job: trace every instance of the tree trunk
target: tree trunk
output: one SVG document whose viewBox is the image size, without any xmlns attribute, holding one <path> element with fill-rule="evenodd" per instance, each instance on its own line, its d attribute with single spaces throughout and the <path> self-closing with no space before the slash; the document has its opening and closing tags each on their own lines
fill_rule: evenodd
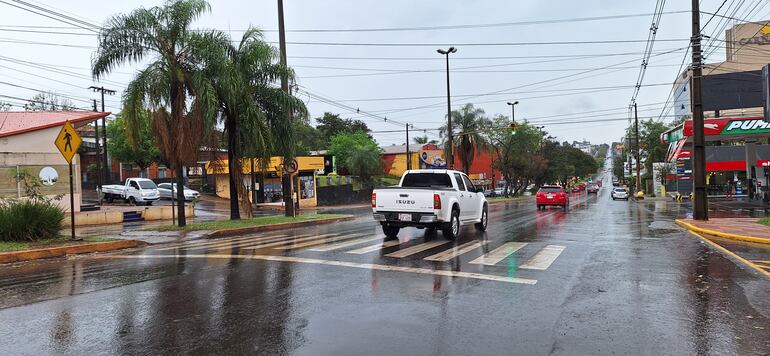
<svg viewBox="0 0 770 356">
<path fill-rule="evenodd" d="M 236 220 L 240 219 L 240 213 L 238 188 L 241 183 L 237 178 L 240 176 L 240 166 L 237 162 L 239 158 L 238 151 L 238 140 L 237 123 L 234 118 L 228 117 L 226 120 L 226 126 L 228 146 L 228 166 L 230 205 L 230 220 Z"/>
<path fill-rule="evenodd" d="M 177 197 L 176 201 L 178 202 L 177 206 L 178 220 L 178 226 L 182 227 L 186 226 L 185 205 L 184 189 L 183 188 L 185 184 L 184 179 L 184 166 L 178 162 L 176 172 L 176 188 Z"/>
</svg>

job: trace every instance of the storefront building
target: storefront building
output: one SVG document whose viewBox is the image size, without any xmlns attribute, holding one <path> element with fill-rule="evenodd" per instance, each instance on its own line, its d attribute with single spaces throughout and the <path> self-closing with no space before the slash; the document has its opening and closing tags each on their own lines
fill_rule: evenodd
<svg viewBox="0 0 770 356">
<path fill-rule="evenodd" d="M 490 151 L 477 150 L 474 158 L 468 171 L 468 175 L 475 185 L 483 187 L 486 189 L 494 189 L 498 181 L 502 179 L 502 175 L 493 168 L 494 153 Z M 442 146 L 431 144 L 423 145 L 410 145 L 409 150 L 411 158 L 411 169 L 446 169 L 447 165 L 446 154 Z M 400 177 L 407 169 L 407 162 L 406 145 L 388 146 L 382 147 L 384 152 L 383 159 L 386 174 L 396 177 Z M 459 170 L 463 170 L 463 166 L 459 156 L 455 151 L 454 169 Z"/>
<path fill-rule="evenodd" d="M 281 187 L 281 178 L 284 173 L 282 157 L 272 157 L 263 171 L 260 169 L 261 165 L 257 158 L 253 163 L 254 170 L 252 172 L 252 160 L 247 158 L 242 159 L 243 183 L 248 193 L 249 200 L 253 202 L 255 194 L 259 203 L 279 203 L 283 201 L 283 195 Z M 304 156 L 296 158 L 297 166 L 297 173 L 293 175 L 295 192 L 299 197 L 299 207 L 312 207 L 317 206 L 317 197 L 316 176 L 326 174 L 327 170 L 331 173 L 331 159 L 326 156 Z M 215 195 L 229 200 L 230 194 L 228 159 L 208 161 L 205 164 L 206 175 L 214 177 L 215 183 Z M 256 185 L 251 183 L 256 180 Z"/>
</svg>

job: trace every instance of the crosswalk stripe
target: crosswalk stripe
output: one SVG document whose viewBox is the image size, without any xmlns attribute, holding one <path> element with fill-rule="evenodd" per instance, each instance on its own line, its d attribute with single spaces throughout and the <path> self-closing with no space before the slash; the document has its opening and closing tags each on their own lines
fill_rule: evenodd
<svg viewBox="0 0 770 356">
<path fill-rule="evenodd" d="M 156 251 L 163 251 L 176 249 L 183 248 L 187 248 L 207 245 L 220 244 L 224 243 L 241 241 L 255 239 L 253 240 L 261 239 L 265 239 L 274 237 L 287 236 L 284 235 L 258 236 L 251 236 L 223 239 L 205 239 L 202 241 L 193 241 L 180 243 L 172 245 L 167 247 L 156 249 Z"/>
<path fill-rule="evenodd" d="M 324 246 L 308 249 L 311 251 L 316 251 L 323 252 L 335 250 L 357 245 L 363 243 L 378 240 L 384 239 L 380 236 L 375 236 L 373 237 L 367 237 L 356 239 L 349 241 L 345 241 Z"/>
<path fill-rule="evenodd" d="M 355 234 L 353 235 L 346 235 L 335 237 L 328 238 L 320 240 L 314 241 L 310 241 L 301 243 L 297 243 L 287 246 L 274 247 L 274 249 L 285 250 L 297 249 L 306 247 L 311 246 L 319 245 L 331 242 L 346 240 L 367 235 L 368 234 Z"/>
<path fill-rule="evenodd" d="M 470 264 L 493 265 L 498 263 L 510 255 L 527 245 L 527 243 L 515 242 L 508 242 L 490 252 L 483 255 L 469 262 Z"/>
<path fill-rule="evenodd" d="M 240 248 L 250 246 L 262 245 L 267 243 L 276 242 L 288 242 L 293 240 L 309 236 L 308 234 L 304 234 L 300 235 L 296 235 L 280 237 L 263 239 L 255 239 L 243 241 L 231 244 L 222 244 L 192 248 L 187 250 L 204 249 L 210 249 L 214 250 L 219 249 L 236 248 Z"/>
<path fill-rule="evenodd" d="M 523 264 L 518 267 L 522 269 L 544 270 L 548 268 L 556 259 L 562 252 L 565 248 L 565 246 L 555 245 L 548 245 L 539 251 L 531 258 Z"/>
<path fill-rule="evenodd" d="M 364 254 L 390 247 L 398 245 L 401 243 L 399 240 L 388 240 L 390 241 L 385 241 L 381 244 L 377 244 L 361 248 L 349 251 L 346 253 L 353 254 Z"/>
<path fill-rule="evenodd" d="M 470 251 L 471 251 L 488 243 L 488 241 L 472 241 L 461 245 L 456 246 L 453 248 L 446 251 L 429 256 L 423 259 L 429 261 L 446 261 L 459 256 Z"/>
<path fill-rule="evenodd" d="M 446 240 L 438 240 L 420 244 L 403 249 L 397 251 L 384 256 L 390 257 L 401 258 L 405 257 L 439 246 L 450 242 Z"/>
<path fill-rule="evenodd" d="M 321 240 L 325 240 L 329 237 L 339 235 L 338 233 L 331 233 L 329 234 L 325 234 L 300 238 L 293 240 L 280 241 L 266 244 L 261 244 L 254 246 L 243 247 L 242 249 L 259 249 L 279 246 L 288 244 L 292 244 L 294 245 L 299 242 Z"/>
</svg>

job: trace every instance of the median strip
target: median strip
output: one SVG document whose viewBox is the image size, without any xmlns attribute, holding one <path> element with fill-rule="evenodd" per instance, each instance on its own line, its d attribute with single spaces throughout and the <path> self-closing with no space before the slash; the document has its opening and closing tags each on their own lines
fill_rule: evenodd
<svg viewBox="0 0 770 356">
<path fill-rule="evenodd" d="M 10 263 L 28 261 L 40 259 L 60 257 L 68 255 L 111 251 L 130 248 L 134 248 L 140 246 L 141 242 L 136 240 L 120 240 L 116 241 L 91 243 L 86 243 L 73 245 L 35 249 L 0 253 L 0 263 Z"/>
</svg>

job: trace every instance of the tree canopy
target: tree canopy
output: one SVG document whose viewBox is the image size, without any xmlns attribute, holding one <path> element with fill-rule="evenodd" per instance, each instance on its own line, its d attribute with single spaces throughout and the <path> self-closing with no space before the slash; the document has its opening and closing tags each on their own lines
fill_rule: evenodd
<svg viewBox="0 0 770 356">
<path fill-rule="evenodd" d="M 118 114 L 115 119 L 108 122 L 107 127 L 107 149 L 110 155 L 116 160 L 123 162 L 128 162 L 136 164 L 142 170 L 148 167 L 154 162 L 158 162 L 160 154 L 152 131 L 151 119 L 149 111 L 144 110 L 138 119 L 138 130 L 134 132 L 133 140 L 129 140 L 127 133 L 126 120 L 122 115 Z"/>
<path fill-rule="evenodd" d="M 371 177 L 381 172 L 381 157 L 382 151 L 376 142 L 363 131 L 352 133 L 341 133 L 336 135 L 331 139 L 331 143 L 329 149 L 329 153 L 335 156 L 338 163 L 338 169 L 358 175 L 364 174 Z M 380 172 L 371 172 L 375 162 Z"/>
</svg>

